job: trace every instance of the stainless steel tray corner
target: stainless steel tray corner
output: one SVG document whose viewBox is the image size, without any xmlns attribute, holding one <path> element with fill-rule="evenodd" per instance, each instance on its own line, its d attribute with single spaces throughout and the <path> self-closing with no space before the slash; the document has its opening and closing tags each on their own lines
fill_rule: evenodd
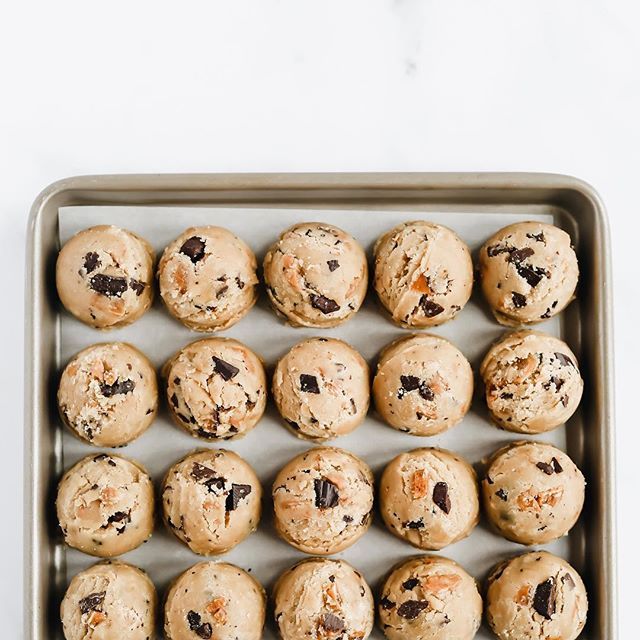
<svg viewBox="0 0 640 640">
<path fill-rule="evenodd" d="M 582 412 L 588 419 L 581 429 L 569 430 L 567 445 L 582 464 L 589 484 L 583 531 L 571 541 L 571 558 L 577 558 L 589 589 L 591 604 L 588 626 L 582 638 L 617 640 L 615 489 L 611 264 L 608 225 L 602 200 L 590 185 L 569 176 L 531 173 L 356 173 L 352 174 L 211 174 L 88 176 L 70 178 L 52 184 L 38 196 L 31 211 L 28 231 L 25 330 L 25 550 L 24 637 L 29 640 L 52 638 L 57 631 L 59 595 L 64 587 L 64 551 L 56 541 L 56 524 L 51 510 L 56 480 L 61 473 L 63 440 L 60 429 L 56 428 L 55 385 L 60 359 L 61 315 L 55 292 L 55 260 L 58 249 L 58 212 L 61 207 L 80 206 L 235 207 L 361 210 L 368 208 L 411 211 L 473 214 L 487 212 L 549 213 L 576 238 L 581 270 L 579 298 L 568 310 L 562 330 L 572 345 L 577 345 L 586 383 Z M 274 237 L 281 227 L 275 223 Z"/>
</svg>

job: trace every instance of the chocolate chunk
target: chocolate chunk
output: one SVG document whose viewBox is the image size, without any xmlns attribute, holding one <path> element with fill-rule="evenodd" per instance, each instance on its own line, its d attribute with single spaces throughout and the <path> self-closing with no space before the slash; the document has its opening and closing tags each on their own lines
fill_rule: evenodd
<svg viewBox="0 0 640 640">
<path fill-rule="evenodd" d="M 239 369 L 236 367 L 213 355 L 214 370 L 226 381 L 228 381 L 235 377 L 239 373 Z"/>
<path fill-rule="evenodd" d="M 563 379 L 556 376 L 552 376 L 549 381 L 549 382 L 544 384 L 543 386 L 546 390 L 550 388 L 552 384 L 555 386 L 555 391 L 558 392 L 563 385 L 565 381 Z"/>
<path fill-rule="evenodd" d="M 190 629 L 193 630 L 197 629 L 201 624 L 201 617 L 196 611 L 190 610 L 187 614 L 187 619 Z"/>
<path fill-rule="evenodd" d="M 568 585 L 570 589 L 574 589 L 575 587 L 575 582 L 572 577 L 569 573 L 567 573 L 562 576 L 561 580 L 563 583 Z"/>
<path fill-rule="evenodd" d="M 171 397 L 170 398 L 171 404 L 172 404 L 174 408 L 178 408 L 179 404 L 179 401 L 176 393 L 173 393 Z M 188 420 L 185 421 L 188 422 Z"/>
<path fill-rule="evenodd" d="M 431 388 L 424 382 L 421 382 L 419 388 L 419 395 L 425 400 L 430 401 L 434 401 L 435 395 Z"/>
<path fill-rule="evenodd" d="M 327 261 L 327 262 L 328 267 L 331 273 L 340 267 L 339 261 L 334 259 L 332 260 Z"/>
<path fill-rule="evenodd" d="M 536 240 L 538 242 L 545 242 L 545 240 L 543 232 L 541 232 L 537 234 L 529 233 L 526 234 L 526 237 Z"/>
<path fill-rule="evenodd" d="M 554 471 L 553 467 L 551 464 L 543 462 L 538 462 L 537 464 L 536 462 L 536 467 L 542 471 L 547 475 L 553 475 Z"/>
<path fill-rule="evenodd" d="M 110 276 L 105 274 L 95 274 L 90 281 L 90 287 L 96 292 L 109 297 L 120 297 L 128 288 L 126 278 Z"/>
<path fill-rule="evenodd" d="M 241 291 L 244 288 L 245 284 L 245 282 L 241 280 L 237 275 L 235 278 L 235 280 L 236 284 Z"/>
<path fill-rule="evenodd" d="M 314 479 L 315 502 L 315 506 L 320 509 L 334 508 L 338 504 L 339 500 L 339 492 L 337 486 L 329 480 L 323 479 Z"/>
<path fill-rule="evenodd" d="M 518 264 L 535 253 L 534 250 L 528 247 L 520 249 L 515 249 L 509 252 L 508 261 L 517 265 Z"/>
<path fill-rule="evenodd" d="M 211 477 L 203 483 L 207 488 L 210 493 L 215 493 L 215 489 L 222 491 L 225 489 L 226 481 L 225 477 Z"/>
<path fill-rule="evenodd" d="M 523 295 L 517 292 L 512 292 L 512 300 L 515 308 L 522 308 L 526 306 L 527 304 L 526 297 Z"/>
<path fill-rule="evenodd" d="M 487 253 L 488 257 L 494 257 L 502 253 L 510 253 L 513 249 L 503 245 L 492 245 L 487 248 Z"/>
<path fill-rule="evenodd" d="M 429 299 L 426 294 L 425 294 L 420 297 L 419 305 L 422 309 L 426 317 L 431 318 L 440 314 L 445 310 L 442 306 L 430 300 Z"/>
<path fill-rule="evenodd" d="M 203 639 L 207 640 L 212 638 L 212 628 L 211 624 L 207 622 L 199 626 L 195 631 L 196 635 Z"/>
<path fill-rule="evenodd" d="M 563 366 L 568 366 L 575 367 L 574 363 L 573 362 L 570 357 L 565 354 L 557 352 L 554 353 L 555 358 L 559 360 L 562 367 Z"/>
<path fill-rule="evenodd" d="M 343 517 L 343 521 L 348 524 L 353 522 L 353 517 L 349 515 L 344 515 Z"/>
<path fill-rule="evenodd" d="M 551 461 L 551 464 L 555 473 L 561 473 L 563 472 L 563 468 L 555 457 L 553 457 Z"/>
<path fill-rule="evenodd" d="M 500 398 L 503 399 L 512 399 L 513 397 L 513 393 L 506 392 L 502 392 L 500 395 Z"/>
<path fill-rule="evenodd" d="M 518 264 L 516 267 L 517 273 L 532 287 L 537 286 L 543 277 L 549 277 L 549 272 L 544 269 L 525 264 Z"/>
<path fill-rule="evenodd" d="M 385 596 L 380 601 L 380 605 L 383 609 L 387 610 L 391 610 L 395 607 L 395 603 Z"/>
<path fill-rule="evenodd" d="M 317 379 L 315 376 L 308 374 L 301 374 L 299 379 L 300 381 L 300 386 L 302 391 L 308 393 L 319 394 L 320 390 L 318 384 Z"/>
<path fill-rule="evenodd" d="M 501 488 L 495 492 L 495 495 L 501 499 L 501 500 L 506 502 L 508 498 L 508 494 Z"/>
<path fill-rule="evenodd" d="M 569 403 L 569 399 L 568 395 L 564 395 L 561 399 L 561 402 L 564 407 L 567 407 Z"/>
<path fill-rule="evenodd" d="M 101 266 L 101 262 L 97 253 L 95 252 L 88 252 L 84 257 L 84 268 L 89 274 L 97 268 Z"/>
<path fill-rule="evenodd" d="M 332 633 L 336 633 L 341 631 L 345 628 L 345 624 L 343 620 L 335 615 L 330 613 L 326 613 L 321 616 L 321 625 L 326 632 Z"/>
<path fill-rule="evenodd" d="M 310 294 L 310 299 L 312 307 L 316 308 L 324 314 L 329 314 L 338 311 L 340 307 L 337 302 L 322 295 Z"/>
<path fill-rule="evenodd" d="M 117 381 L 111 385 L 104 383 L 99 384 L 101 393 L 104 397 L 111 397 L 115 395 L 123 395 L 132 392 L 135 388 L 135 382 L 129 379 L 128 379 L 121 382 Z"/>
<path fill-rule="evenodd" d="M 419 388 L 420 384 L 420 380 L 418 377 L 409 375 L 401 375 L 400 379 L 403 391 L 409 392 L 413 391 Z"/>
<path fill-rule="evenodd" d="M 405 590 L 413 590 L 420 583 L 419 579 L 415 578 L 411 578 L 402 583 L 402 588 Z"/>
<path fill-rule="evenodd" d="M 143 292 L 146 286 L 146 284 L 140 281 L 131 278 L 129 284 L 132 290 L 134 290 L 137 296 L 140 296 Z"/>
<path fill-rule="evenodd" d="M 194 264 L 201 260 L 204 256 L 205 250 L 205 243 L 201 238 L 194 236 L 184 242 L 179 251 L 188 257 Z"/>
<path fill-rule="evenodd" d="M 421 529 L 425 527 L 425 526 L 423 521 L 421 517 L 419 520 L 413 521 L 409 521 L 402 523 L 403 528 L 407 528 L 409 529 L 416 530 Z"/>
<path fill-rule="evenodd" d="M 447 483 L 443 482 L 439 482 L 435 484 L 432 497 L 433 501 L 445 514 L 449 514 L 451 507 L 451 503 L 450 498 L 448 492 L 448 487 Z"/>
<path fill-rule="evenodd" d="M 92 611 L 99 611 L 104 601 L 106 595 L 106 591 L 103 591 L 90 594 L 84 598 L 79 601 L 79 607 L 82 614 L 86 614 Z"/>
<path fill-rule="evenodd" d="M 410 620 L 416 619 L 421 612 L 429 607 L 429 605 L 427 601 L 410 600 L 403 603 L 398 607 L 397 614 L 401 617 Z"/>
<path fill-rule="evenodd" d="M 209 479 L 214 477 L 215 472 L 211 469 L 197 462 L 194 462 L 190 475 L 198 482 L 202 480 Z"/>
<path fill-rule="evenodd" d="M 550 620 L 555 612 L 555 600 L 556 590 L 554 578 L 550 578 L 539 584 L 536 588 L 533 600 L 533 609 L 547 620 Z"/>
<path fill-rule="evenodd" d="M 233 483 L 231 491 L 227 497 L 225 504 L 225 508 L 227 512 L 234 511 L 237 507 L 239 502 L 250 494 L 252 490 L 251 486 L 246 484 L 237 484 Z"/>
<path fill-rule="evenodd" d="M 131 521 L 130 512 L 118 511 L 108 517 L 107 523 L 109 524 L 114 522 L 117 523 L 127 520 L 129 522 Z"/>
</svg>

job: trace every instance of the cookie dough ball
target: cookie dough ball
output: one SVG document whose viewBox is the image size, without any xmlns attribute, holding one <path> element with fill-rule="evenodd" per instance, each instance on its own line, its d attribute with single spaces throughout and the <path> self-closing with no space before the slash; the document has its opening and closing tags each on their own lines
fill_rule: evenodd
<svg viewBox="0 0 640 640">
<path fill-rule="evenodd" d="M 469 363 L 461 352 L 449 341 L 434 335 L 423 334 L 405 337 L 388 345 L 381 354 L 373 384 L 373 395 L 377 411 L 389 425 L 401 431 L 420 436 L 430 436 L 444 432 L 459 423 L 470 408 L 473 392 L 473 373 Z"/>
<path fill-rule="evenodd" d="M 505 227 L 489 239 L 479 251 L 479 274 L 483 293 L 499 323 L 509 326 L 536 323 L 553 316 L 562 311 L 573 299 L 579 275 L 577 259 L 568 234 L 555 226 L 539 222 L 522 222 Z"/>
<path fill-rule="evenodd" d="M 61 604 L 60 612 L 65 640 L 83 640 L 90 638 L 97 640 L 109 640 L 117 638 L 125 638 L 129 640 L 148 640 L 155 637 L 155 623 L 156 591 L 150 579 L 141 569 L 125 563 L 114 561 L 109 561 L 96 564 L 81 572 L 72 579 Z"/>
<path fill-rule="evenodd" d="M 64 245 L 58 256 L 56 268 L 56 284 L 59 296 L 64 307 L 81 321 L 93 327 L 105 329 L 123 326 L 135 322 L 150 306 L 153 299 L 153 268 L 154 254 L 150 244 L 132 232 L 113 226 L 97 226 L 79 232 Z"/>
<path fill-rule="evenodd" d="M 243 436 L 253 428 L 263 415 L 266 405 L 266 378 L 263 365 L 259 357 L 245 345 L 233 339 L 209 338 L 189 344 L 176 354 L 164 367 L 163 374 L 167 381 L 167 397 L 170 412 L 176 423 L 193 436 L 206 440 L 219 439 L 229 439 Z"/>
<path fill-rule="evenodd" d="M 274 589 L 275 617 L 282 640 L 299 640 L 303 638 L 340 638 L 358 640 L 365 640 L 371 632 L 374 618 L 374 601 L 369 587 L 361 574 L 345 561 L 315 558 L 300 562 L 285 572 L 279 579 Z"/>
<path fill-rule="evenodd" d="M 371 524 L 373 503 L 373 475 L 366 463 L 351 453 L 338 448 L 320 447 L 308 451 L 292 459 L 278 474 L 273 485 L 273 495 L 276 529 L 282 538 L 298 549 L 309 554 L 328 555 L 340 552 L 355 543 L 367 530 Z"/>
<path fill-rule="evenodd" d="M 574 526 L 582 510 L 585 494 L 585 480 L 582 473 L 565 453 L 547 443 L 519 442 L 505 447 L 495 453 L 482 482 L 482 489 L 484 508 L 490 520 L 502 535 L 510 540 L 524 544 L 544 544 L 564 535 Z"/>
<path fill-rule="evenodd" d="M 114 557 L 130 551 L 145 542 L 152 534 L 154 519 L 154 496 L 152 482 L 143 467 L 137 463 L 119 456 L 100 454 L 84 458 L 66 472 L 59 484 L 56 503 L 58 521 L 67 544 L 88 554 L 101 557 Z"/>
<path fill-rule="evenodd" d="M 296 344 L 278 363 L 273 378 L 273 396 L 280 413 L 295 434 L 301 437 L 317 440 L 325 440 L 349 433 L 361 424 L 369 408 L 369 371 L 367 363 L 357 351 L 339 339 L 313 338 Z"/>
<path fill-rule="evenodd" d="M 447 558 L 434 556 L 422 556 L 405 562 L 393 570 L 384 584 L 378 609 L 383 630 L 388 640 L 413 640 L 420 638 L 435 640 L 473 640 L 482 620 L 483 603 L 475 580 L 455 562 Z"/>
<path fill-rule="evenodd" d="M 117 447 L 125 445 L 139 436 L 149 427 L 156 415 L 158 398 L 157 382 L 154 368 L 145 356 L 132 346 L 124 343 L 108 343 L 94 345 L 80 352 L 68 363 L 61 376 L 57 397 L 60 413 L 64 422 L 79 438 L 93 445 L 104 447 Z"/>
<path fill-rule="evenodd" d="M 541 551 L 525 554 L 500 564 L 489 575 L 486 602 L 486 615 L 488 623 L 500 640 L 551 640 L 575 640 L 580 634 L 585 624 L 588 606 L 587 595 L 582 579 L 569 563 L 549 553 Z"/>
<path fill-rule="evenodd" d="M 398 455 L 388 464 L 383 473 L 380 485 L 380 502 L 383 519 L 391 532 L 420 549 L 437 550 L 467 537 L 479 520 L 479 500 L 476 475 L 470 463 L 448 451 L 434 448 L 422 448 Z"/>
<path fill-rule="evenodd" d="M 269 250 L 264 259 L 264 275 L 268 293 L 274 308 L 284 316 L 292 326 L 333 327 L 347 320 L 359 310 L 367 290 L 368 269 L 366 257 L 362 248 L 349 234 L 334 226 L 322 223 L 302 223 L 293 226 L 281 234 L 279 239 Z"/>
<path fill-rule="evenodd" d="M 188 228 L 174 241 L 166 247 L 158 266 L 158 276 L 160 293 L 170 313 L 188 327 L 198 331 L 218 331 L 231 327 L 249 311 L 257 299 L 256 259 L 250 248 L 238 237 L 224 228 L 213 226 Z"/>
<path fill-rule="evenodd" d="M 375 288 L 382 304 L 391 315 L 394 322 L 400 326 L 421 328 L 437 326 L 453 318 L 463 308 L 470 298 L 473 282 L 473 265 L 468 247 L 452 230 L 440 225 L 424 221 L 402 223 L 379 238 L 374 248 L 375 260 Z"/>
<path fill-rule="evenodd" d="M 195 553 L 206 555 L 224 553 L 237 545 L 256 529 L 260 518 L 262 490 L 258 478 L 249 464 L 236 454 L 230 451 L 216 449 L 193 453 L 180 460 L 169 469 L 162 486 L 162 496 L 164 520 L 173 533 Z"/>
<path fill-rule="evenodd" d="M 552 336 L 532 331 L 518 331 L 506 335 L 493 345 L 482 362 L 480 371 L 485 387 L 486 401 L 493 420 L 500 427 L 513 432 L 533 434 L 549 431 L 566 422 L 578 407 L 583 391 L 583 383 L 575 356 L 565 342 Z"/>
<path fill-rule="evenodd" d="M 266 602 L 264 590 L 258 582 L 245 571 L 231 564 L 210 562 L 202 562 L 191 567 L 177 578 L 170 587 L 165 604 L 164 630 L 167 640 L 197 640 L 197 638 L 221 640 L 261 640 L 264 623 Z"/>
</svg>

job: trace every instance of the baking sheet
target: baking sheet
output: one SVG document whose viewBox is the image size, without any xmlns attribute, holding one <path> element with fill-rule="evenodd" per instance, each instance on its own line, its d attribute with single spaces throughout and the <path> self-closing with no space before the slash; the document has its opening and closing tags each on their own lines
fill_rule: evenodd
<svg viewBox="0 0 640 640">
<path fill-rule="evenodd" d="M 493 232 L 510 223 L 530 219 L 553 222 L 553 216 L 542 206 L 537 214 L 470 208 L 468 212 L 421 212 L 419 206 L 395 210 L 281 209 L 205 207 L 164 207 L 84 206 L 59 209 L 59 239 L 62 244 L 78 231 L 96 224 L 114 224 L 134 231 L 149 240 L 158 253 L 187 226 L 218 224 L 238 234 L 254 249 L 259 261 L 281 231 L 295 222 L 315 220 L 334 224 L 353 234 L 371 256 L 372 245 L 380 234 L 402 221 L 423 218 L 450 226 L 469 244 L 473 254 Z M 292 435 L 281 423 L 272 402 L 262 420 L 244 439 L 221 444 L 244 457 L 255 469 L 265 489 L 264 515 L 257 532 L 221 558 L 250 571 L 269 591 L 280 572 L 306 556 L 278 538 L 273 527 L 270 487 L 277 472 L 289 459 L 313 445 Z M 241 340 L 263 357 L 270 375 L 276 360 L 298 341 L 316 335 L 338 337 L 352 344 L 374 367 L 379 349 L 407 331 L 394 326 L 381 311 L 371 290 L 361 310 L 343 326 L 331 329 L 294 329 L 284 324 L 271 310 L 263 289 L 257 305 L 241 322 L 222 334 Z M 357 453 L 371 466 L 378 479 L 386 463 L 399 453 L 421 446 L 442 446 L 463 455 L 479 469 L 478 463 L 500 446 L 523 436 L 500 431 L 490 424 L 478 387 L 471 410 L 462 422 L 447 433 L 425 439 L 408 435 L 387 427 L 372 410 L 359 430 L 329 443 Z M 158 368 L 178 349 L 202 336 L 185 328 L 166 312 L 158 295 L 153 308 L 134 325 L 105 333 L 85 326 L 66 313 L 61 314 L 59 351 L 60 369 L 77 351 L 97 342 L 123 340 L 141 349 Z M 217 446 L 194 439 L 173 425 L 163 404 L 158 416 L 149 430 L 135 442 L 117 452 L 143 462 L 158 485 L 170 464 L 197 447 Z M 347 560 L 363 573 L 376 595 L 385 574 L 397 562 L 421 552 L 389 533 L 377 514 L 370 531 L 354 546 L 335 556 Z M 456 319 L 431 331 L 453 341 L 470 361 L 476 373 L 481 359 L 491 343 L 505 331 L 490 316 L 476 289 L 471 300 Z M 188 566 L 203 559 L 192 552 L 158 523 L 151 541 L 121 558 L 147 570 L 162 596 L 169 581 Z M 500 538 L 482 521 L 469 537 L 437 553 L 454 559 L 481 581 L 492 565 L 502 558 L 524 552 L 527 548 Z M 569 537 L 542 547 L 569 559 L 581 571 L 582 526 L 580 522 Z M 65 586 L 75 573 L 97 561 L 93 558 L 64 546 L 60 540 L 61 559 L 66 566 Z M 82 443 L 62 429 L 64 468 L 98 449 Z M 565 427 L 535 438 L 566 449 Z M 562 318 L 552 318 L 539 325 L 540 330 L 562 337 Z M 277 638 L 269 612 L 264 639 Z M 582 429 L 580 409 L 571 421 L 571 430 Z M 486 639 L 493 637 L 483 626 L 477 638 Z M 568 449 L 579 466 L 582 452 Z M 370 638 L 380 640 L 385 637 L 376 627 Z M 62 430 L 57 416 L 52 416 L 53 423 Z M 579 354 L 579 345 L 569 344 Z M 580 334 L 572 327 L 571 336 Z"/>
</svg>

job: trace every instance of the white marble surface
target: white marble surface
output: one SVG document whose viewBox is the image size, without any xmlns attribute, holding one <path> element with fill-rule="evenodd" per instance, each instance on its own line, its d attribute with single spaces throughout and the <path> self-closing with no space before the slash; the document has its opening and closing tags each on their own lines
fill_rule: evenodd
<svg viewBox="0 0 640 640">
<path fill-rule="evenodd" d="M 637 184 L 640 165 L 640 8 L 632 0 L 486 0 L 362 0 L 342 1 L 268 0 L 224 2 L 45 2 L 8 0 L 0 4 L 0 221 L 3 241 L 0 258 L 5 310 L 1 322 L 6 339 L 0 377 L 4 414 L 4 489 L 0 495 L 1 534 L 8 558 L 0 582 L 0 610 L 5 638 L 21 637 L 22 330 L 24 242 L 27 209 L 39 190 L 55 179 L 78 173 L 191 171 L 538 170 L 575 174 L 596 185 L 609 208 L 614 252 L 617 356 L 621 639 L 636 637 L 633 612 L 640 594 L 636 528 L 640 523 L 637 481 L 633 474 L 640 430 L 635 406 L 640 353 L 633 334 L 639 307 Z"/>
</svg>

